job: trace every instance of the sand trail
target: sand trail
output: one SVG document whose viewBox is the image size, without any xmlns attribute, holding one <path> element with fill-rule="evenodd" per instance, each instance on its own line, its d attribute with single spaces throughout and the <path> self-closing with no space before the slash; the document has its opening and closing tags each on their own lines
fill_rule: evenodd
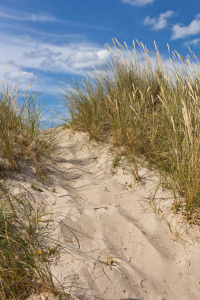
<svg viewBox="0 0 200 300">
<path fill-rule="evenodd" d="M 186 300 L 195 300 L 200 299 L 200 246 L 197 236 L 191 231 L 191 238 L 186 232 L 187 226 L 176 223 L 182 216 L 175 216 L 170 209 L 172 199 L 169 192 L 158 190 L 155 199 L 156 206 L 150 206 L 149 196 L 155 191 L 157 176 L 143 167 L 139 172 L 142 178 L 141 182 L 135 182 L 131 173 L 118 166 L 112 173 L 113 158 L 109 150 L 109 145 L 89 141 L 88 135 L 81 133 L 73 133 L 66 129 L 62 135 L 58 156 L 55 164 L 51 166 L 50 181 L 48 185 L 41 185 L 43 192 L 33 191 L 36 201 L 45 203 L 45 210 L 52 213 L 51 229 L 53 229 L 52 238 L 56 243 L 60 244 L 60 255 L 52 261 L 51 270 L 63 285 L 66 291 L 69 291 L 79 299 L 132 300 L 173 300 L 177 299 Z M 30 190 L 30 177 L 20 175 L 25 186 Z M 167 224 L 171 224 L 170 230 Z M 154 213 L 159 210 L 159 214 Z"/>
</svg>

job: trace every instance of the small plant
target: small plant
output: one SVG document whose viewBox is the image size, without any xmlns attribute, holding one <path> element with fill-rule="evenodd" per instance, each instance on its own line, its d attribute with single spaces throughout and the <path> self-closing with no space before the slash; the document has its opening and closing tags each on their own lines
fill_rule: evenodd
<svg viewBox="0 0 200 300">
<path fill-rule="evenodd" d="M 112 164 L 113 168 L 116 168 L 119 164 L 121 158 L 117 155 L 114 159 Z"/>
<path fill-rule="evenodd" d="M 60 248 L 60 244 L 59 244 L 54 247 L 50 249 L 49 248 L 48 255 L 53 255 L 57 253 L 58 251 L 59 246 Z"/>
<path fill-rule="evenodd" d="M 33 184 L 31 184 L 30 188 L 33 189 L 34 189 L 40 192 L 43 192 L 43 190 L 39 188 L 38 188 Z"/>
<path fill-rule="evenodd" d="M 128 186 L 128 187 L 132 189 L 133 185 L 131 182 Z"/>
</svg>

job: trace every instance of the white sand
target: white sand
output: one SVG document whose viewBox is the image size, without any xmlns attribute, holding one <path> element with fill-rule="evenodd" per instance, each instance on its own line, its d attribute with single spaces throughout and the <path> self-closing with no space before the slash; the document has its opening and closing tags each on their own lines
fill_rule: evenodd
<svg viewBox="0 0 200 300">
<path fill-rule="evenodd" d="M 70 130 L 66 130 L 61 138 L 60 153 L 50 175 L 51 181 L 48 186 L 36 182 L 31 172 L 19 175 L 22 184 L 33 193 L 37 203 L 46 203 L 46 212 L 54 212 L 50 228 L 55 230 L 51 237 L 61 245 L 60 257 L 54 259 L 52 263 L 52 272 L 63 284 L 66 291 L 69 291 L 79 299 L 140 300 L 176 300 L 195 300 L 200 299 L 200 255 L 199 232 L 195 233 L 184 221 L 181 215 L 176 215 L 171 211 L 172 199 L 170 193 L 159 189 L 154 200 L 154 205 L 150 205 L 149 195 L 153 195 L 158 180 L 156 175 L 143 167 L 138 171 L 143 181 L 135 182 L 132 175 L 121 167 L 117 167 L 114 176 L 111 171 L 113 158 L 109 151 L 109 145 L 99 144 L 93 141 L 89 142 L 87 135 L 82 133 L 72 134 Z M 42 193 L 30 189 L 31 182 L 42 189 Z M 48 220 L 50 216 L 44 216 L 41 220 Z M 40 222 L 41 227 L 45 224 Z"/>
</svg>

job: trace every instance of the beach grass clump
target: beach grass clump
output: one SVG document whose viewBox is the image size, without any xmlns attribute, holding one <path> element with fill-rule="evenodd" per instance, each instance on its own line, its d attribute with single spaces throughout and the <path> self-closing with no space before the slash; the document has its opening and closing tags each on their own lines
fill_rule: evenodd
<svg viewBox="0 0 200 300">
<path fill-rule="evenodd" d="M 25 299 L 32 293 L 39 293 L 42 291 L 49 291 L 55 294 L 55 289 L 50 269 L 49 258 L 55 245 L 51 248 L 52 243 L 47 233 L 48 223 L 42 233 L 39 230 L 38 224 L 40 216 L 39 206 L 35 206 L 34 201 L 22 186 L 18 186 L 12 187 L 9 179 L 16 171 L 20 173 L 20 167 L 23 161 L 27 161 L 26 166 L 35 166 L 35 171 L 36 175 L 43 175 L 45 168 L 52 158 L 55 148 L 56 131 L 52 128 L 47 130 L 41 130 L 42 105 L 41 98 L 30 89 L 30 92 L 19 95 L 15 88 L 3 83 L 0 95 L 0 299 Z"/>
<path fill-rule="evenodd" d="M 32 205 L 30 200 L 23 189 L 18 187 L 19 192 L 17 195 L 13 194 L 0 183 L 0 298 L 4 300 L 11 299 L 26 299 L 30 294 L 34 293 L 36 294 L 42 292 L 49 291 L 53 294 L 57 294 L 53 281 L 48 260 L 47 250 L 44 246 L 47 241 L 47 235 L 44 231 L 42 235 L 38 232 L 37 227 L 37 216 L 35 209 Z"/>
<path fill-rule="evenodd" d="M 142 155 L 149 163 L 153 164 L 168 181 L 168 185 L 173 189 L 175 196 L 178 192 L 180 197 L 175 199 L 177 209 L 181 208 L 189 221 L 195 214 L 197 220 L 200 213 L 200 88 L 199 61 L 192 52 L 184 59 L 177 51 L 172 51 L 173 59 L 169 59 L 164 66 L 155 43 L 156 58 L 151 58 L 149 51 L 143 44 L 138 42 L 142 55 L 138 55 L 134 42 L 133 55 L 129 51 L 127 45 L 122 46 L 117 40 L 113 40 L 115 51 L 106 44 L 106 49 L 110 52 L 111 58 L 106 67 L 101 65 L 99 70 L 92 72 L 90 78 L 85 78 L 82 82 L 69 85 L 64 80 L 64 85 L 63 101 L 70 113 L 70 126 L 77 130 L 88 132 L 90 138 L 103 141 L 112 141 L 113 146 L 122 146 L 129 160 L 135 162 L 135 157 Z"/>
<path fill-rule="evenodd" d="M 0 170 L 4 170 L 7 169 L 12 171 L 16 170 L 20 170 L 20 166 L 19 162 L 23 160 L 28 160 L 33 162 L 36 167 L 36 173 L 39 173 L 52 154 L 52 150 L 54 146 L 55 136 L 52 130 L 40 130 L 42 114 L 43 110 L 42 99 L 39 95 L 33 92 L 30 84 L 30 91 L 24 91 L 24 95 L 19 95 L 18 91 L 8 84 L 3 83 L 1 92 L 0 93 L 0 145 L 1 143 L 0 152 Z"/>
</svg>

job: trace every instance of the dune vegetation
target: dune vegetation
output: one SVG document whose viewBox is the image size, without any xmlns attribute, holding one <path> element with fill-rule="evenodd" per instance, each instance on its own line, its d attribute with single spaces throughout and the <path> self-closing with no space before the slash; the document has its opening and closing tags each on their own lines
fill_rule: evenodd
<svg viewBox="0 0 200 300">
<path fill-rule="evenodd" d="M 106 46 L 111 55 L 111 60 L 106 66 L 100 66 L 100 70 L 93 70 L 90 78 L 86 78 L 81 82 L 75 82 L 75 85 L 70 85 L 64 80 L 63 102 L 70 111 L 70 126 L 76 130 L 88 132 L 90 138 L 102 141 L 112 141 L 113 146 L 123 147 L 123 155 L 126 155 L 130 162 L 134 163 L 136 169 L 135 176 L 139 180 L 137 157 L 141 157 L 158 169 L 162 178 L 163 186 L 170 188 L 174 194 L 174 210 L 181 210 L 189 222 L 198 222 L 200 211 L 200 92 L 199 62 L 194 53 L 190 52 L 186 59 L 176 51 L 172 51 L 172 58 L 167 62 L 168 66 L 164 65 L 156 45 L 156 60 L 151 58 L 149 51 L 142 43 L 137 42 L 140 46 L 142 55 L 138 55 L 134 44 L 133 55 L 129 51 L 127 45 L 123 46 L 113 39 L 115 53 L 107 44 Z"/>
<path fill-rule="evenodd" d="M 14 172 L 20 172 L 20 166 L 24 160 L 34 166 L 36 175 L 41 179 L 44 174 L 45 168 L 53 153 L 55 136 L 52 130 L 46 131 L 40 130 L 40 124 L 42 113 L 42 103 L 40 97 L 31 90 L 20 97 L 17 91 L 7 84 L 3 84 L 0 96 L 0 299 L 25 299 L 30 293 L 48 290 L 55 293 L 55 289 L 52 278 L 48 261 L 48 254 L 44 248 L 44 242 L 47 238 L 47 234 L 43 233 L 42 235 L 38 233 L 38 219 L 40 216 L 40 208 L 35 206 L 24 188 L 20 185 L 8 186 L 7 181 Z"/>
</svg>

